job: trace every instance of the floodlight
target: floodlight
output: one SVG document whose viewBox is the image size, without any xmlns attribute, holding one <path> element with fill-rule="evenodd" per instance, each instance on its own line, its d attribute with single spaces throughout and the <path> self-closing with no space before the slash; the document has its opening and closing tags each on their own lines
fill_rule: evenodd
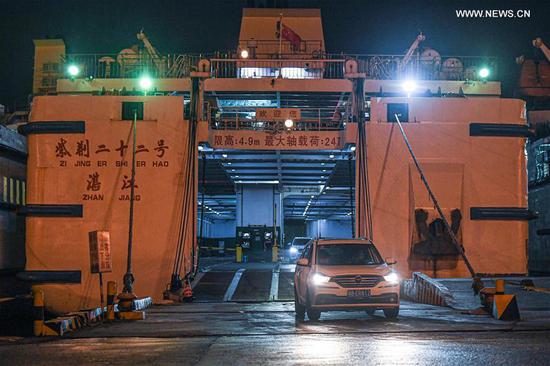
<svg viewBox="0 0 550 366">
<path fill-rule="evenodd" d="M 480 69 L 478 73 L 480 78 L 485 79 L 490 75 L 490 70 L 488 68 L 484 67 Z"/>
<path fill-rule="evenodd" d="M 142 90 L 147 91 L 151 89 L 153 84 L 153 82 L 151 78 L 147 75 L 143 75 L 145 76 L 140 77 L 139 81 L 139 85 Z"/>
<path fill-rule="evenodd" d="M 80 71 L 79 67 L 76 65 L 72 64 L 68 66 L 67 70 L 69 74 L 71 77 L 75 77 L 79 75 Z"/>
<path fill-rule="evenodd" d="M 416 90 L 417 86 L 416 82 L 411 80 L 407 80 L 402 83 L 402 88 L 403 88 L 405 92 L 410 93 L 414 92 Z"/>
</svg>

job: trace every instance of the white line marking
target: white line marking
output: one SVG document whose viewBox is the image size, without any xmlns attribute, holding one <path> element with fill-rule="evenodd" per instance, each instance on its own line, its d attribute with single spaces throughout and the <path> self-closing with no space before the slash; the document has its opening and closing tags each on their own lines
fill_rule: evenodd
<svg viewBox="0 0 550 366">
<path fill-rule="evenodd" d="M 270 295 L 269 301 L 274 301 L 278 300 L 279 279 L 279 268 L 274 268 L 272 274 L 272 278 L 271 282 Z"/>
<path fill-rule="evenodd" d="M 205 272 L 199 272 L 195 277 L 192 282 L 191 285 L 191 287 L 193 290 L 200 281 L 205 274 Z"/>
<path fill-rule="evenodd" d="M 235 292 L 243 273 L 244 273 L 245 269 L 239 269 L 235 274 L 228 288 L 227 289 L 223 299 L 224 302 L 232 301 L 231 300 Z"/>
</svg>

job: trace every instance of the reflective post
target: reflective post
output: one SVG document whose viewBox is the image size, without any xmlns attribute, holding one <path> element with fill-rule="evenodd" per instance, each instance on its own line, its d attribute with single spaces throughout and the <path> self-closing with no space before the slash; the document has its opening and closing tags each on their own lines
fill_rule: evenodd
<svg viewBox="0 0 550 366">
<path fill-rule="evenodd" d="M 43 332 L 44 320 L 44 292 L 41 290 L 37 290 L 33 289 L 33 330 L 34 336 L 41 336 Z"/>
<path fill-rule="evenodd" d="M 117 283 L 113 281 L 108 281 L 107 284 L 107 319 L 110 320 L 114 320 L 115 318 L 115 314 L 114 309 L 115 299 L 117 292 Z"/>
</svg>

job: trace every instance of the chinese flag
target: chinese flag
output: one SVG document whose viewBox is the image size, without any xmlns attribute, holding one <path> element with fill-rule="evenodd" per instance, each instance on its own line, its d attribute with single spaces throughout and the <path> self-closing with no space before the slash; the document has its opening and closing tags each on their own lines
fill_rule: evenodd
<svg viewBox="0 0 550 366">
<path fill-rule="evenodd" d="M 300 44 L 302 40 L 300 36 L 291 29 L 284 24 L 282 24 L 282 29 L 281 34 L 283 38 L 291 43 L 296 49 L 300 49 Z"/>
</svg>

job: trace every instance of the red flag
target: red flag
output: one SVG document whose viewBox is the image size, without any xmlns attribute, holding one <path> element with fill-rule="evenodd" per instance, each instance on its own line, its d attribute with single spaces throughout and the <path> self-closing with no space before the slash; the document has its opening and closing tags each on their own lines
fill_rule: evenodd
<svg viewBox="0 0 550 366">
<path fill-rule="evenodd" d="M 284 24 L 282 24 L 282 29 L 281 34 L 284 39 L 288 41 L 292 44 L 294 48 L 299 49 L 302 40 L 300 36 L 291 29 Z"/>
</svg>

